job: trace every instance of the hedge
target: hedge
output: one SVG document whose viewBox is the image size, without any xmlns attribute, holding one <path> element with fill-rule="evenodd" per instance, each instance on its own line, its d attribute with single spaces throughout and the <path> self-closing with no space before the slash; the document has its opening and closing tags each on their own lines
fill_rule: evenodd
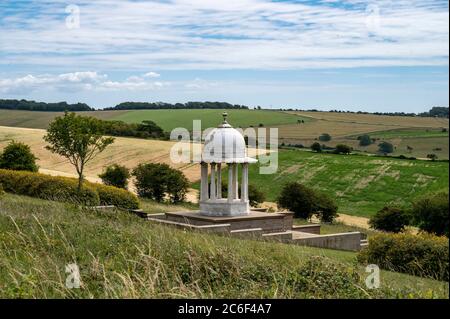
<svg viewBox="0 0 450 319">
<path fill-rule="evenodd" d="M 77 179 L 65 177 L 59 177 L 36 173 L 21 171 L 16 171 L 0 169 L 0 184 L 2 184 L 5 191 L 11 193 L 50 200 L 84 205 L 88 206 L 109 205 L 114 205 L 123 208 L 133 209 L 138 208 L 139 203 L 135 195 L 125 190 L 121 190 L 114 187 L 91 183 L 85 183 L 81 191 L 77 191 L 78 183 Z"/>
<path fill-rule="evenodd" d="M 449 281 L 449 240 L 445 237 L 441 237 L 426 233 L 417 235 L 407 234 L 388 234 L 384 233 L 375 235 L 369 238 L 369 245 L 358 254 L 358 261 L 365 264 L 375 264 L 384 269 L 424 277 L 430 277 L 435 279 Z"/>
<path fill-rule="evenodd" d="M 139 208 L 139 200 L 135 195 L 124 189 L 119 188 L 111 186 L 107 186 L 102 184 L 89 184 L 94 185 L 99 195 L 100 201 L 100 205 L 113 205 L 121 208 L 130 209 L 135 209 Z"/>
</svg>

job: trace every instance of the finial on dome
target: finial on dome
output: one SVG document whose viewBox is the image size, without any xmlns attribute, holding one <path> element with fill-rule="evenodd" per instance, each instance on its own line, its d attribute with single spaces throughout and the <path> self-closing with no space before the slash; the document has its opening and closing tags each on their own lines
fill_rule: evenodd
<svg viewBox="0 0 450 319">
<path fill-rule="evenodd" d="M 228 124 L 227 119 L 228 113 L 227 112 L 223 112 L 222 114 L 223 118 L 223 124 Z"/>
<path fill-rule="evenodd" d="M 227 112 L 223 112 L 222 114 L 223 118 L 223 122 L 217 127 L 222 128 L 231 128 L 231 125 L 227 122 L 227 118 L 228 114 Z"/>
</svg>

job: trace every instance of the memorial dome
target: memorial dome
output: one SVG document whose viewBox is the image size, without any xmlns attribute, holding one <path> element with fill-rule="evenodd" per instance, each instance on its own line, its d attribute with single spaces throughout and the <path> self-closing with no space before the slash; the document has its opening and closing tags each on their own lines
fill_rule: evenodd
<svg viewBox="0 0 450 319">
<path fill-rule="evenodd" d="M 227 113 L 223 113 L 224 120 L 220 125 L 209 132 L 205 138 L 204 148 L 202 155 L 202 161 L 208 163 L 252 163 L 257 162 L 256 160 L 247 156 L 247 149 L 245 140 L 241 132 L 231 126 L 227 121 Z"/>
</svg>

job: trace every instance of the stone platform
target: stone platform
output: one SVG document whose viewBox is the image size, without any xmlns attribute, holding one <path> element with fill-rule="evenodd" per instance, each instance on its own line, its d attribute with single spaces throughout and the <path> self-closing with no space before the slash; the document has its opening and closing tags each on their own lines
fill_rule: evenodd
<svg viewBox="0 0 450 319">
<path fill-rule="evenodd" d="M 160 224 L 184 229 L 222 234 L 244 238 L 255 239 L 269 240 L 292 244 L 324 248 L 344 250 L 357 251 L 361 249 L 361 233 L 354 232 L 320 235 L 320 224 L 300 225 L 297 226 L 293 225 L 293 213 L 288 212 L 272 213 L 268 213 L 256 211 L 251 211 L 249 215 L 241 216 L 229 216 L 225 217 L 215 216 L 207 216 L 203 215 L 198 211 L 190 211 L 186 212 L 171 212 L 159 214 L 147 214 L 145 218 L 149 221 Z"/>
<path fill-rule="evenodd" d="M 207 225 L 228 224 L 230 225 L 230 230 L 237 230 L 258 228 L 262 229 L 262 233 L 271 233 L 287 231 L 291 230 L 293 221 L 293 213 L 266 213 L 254 211 L 250 211 L 249 215 L 241 216 L 229 216 L 225 217 L 215 216 L 209 216 L 201 215 L 198 211 L 190 212 L 170 212 L 165 214 L 166 220 L 176 222 L 199 226 Z"/>
</svg>

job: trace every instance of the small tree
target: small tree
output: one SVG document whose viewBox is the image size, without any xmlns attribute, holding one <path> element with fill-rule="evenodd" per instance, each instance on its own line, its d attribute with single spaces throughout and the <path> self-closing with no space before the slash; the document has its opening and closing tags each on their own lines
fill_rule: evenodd
<svg viewBox="0 0 450 319">
<path fill-rule="evenodd" d="M 344 144 L 338 144 L 335 149 L 334 152 L 336 154 L 350 154 L 352 152 L 352 148 L 351 147 Z"/>
<path fill-rule="evenodd" d="M 315 198 L 313 209 L 315 215 L 323 222 L 328 223 L 332 223 L 338 215 L 337 213 L 338 207 L 335 201 L 328 195 L 324 193 L 317 192 Z"/>
<path fill-rule="evenodd" d="M 315 194 L 313 190 L 297 182 L 291 182 L 284 185 L 284 186 L 277 200 L 278 205 L 282 208 L 288 209 L 293 212 L 295 217 L 306 219 L 309 219 L 312 215 L 315 202 Z"/>
<path fill-rule="evenodd" d="M 312 151 L 317 152 L 322 152 L 322 148 L 320 144 L 321 143 L 316 142 L 314 143 L 313 143 L 310 147 Z"/>
<path fill-rule="evenodd" d="M 327 142 L 331 140 L 332 139 L 331 135 L 327 133 L 324 133 L 319 136 L 319 140 L 323 142 Z"/>
<path fill-rule="evenodd" d="M 405 211 L 400 208 L 394 207 L 385 207 L 379 211 L 373 216 L 369 219 L 369 225 L 373 228 L 379 230 L 396 233 L 403 231 L 405 227 L 409 224 L 409 217 Z"/>
<path fill-rule="evenodd" d="M 74 113 L 65 112 L 64 116 L 58 117 L 50 124 L 46 134 L 43 139 L 50 144 L 45 148 L 55 153 L 67 158 L 72 165 L 75 166 L 78 176 L 78 190 L 81 190 L 84 178 L 83 174 L 86 164 L 101 152 L 105 150 L 107 146 L 113 143 L 114 139 L 110 137 L 103 137 L 104 128 L 102 122 L 92 117 L 87 117 L 79 116 Z"/>
<path fill-rule="evenodd" d="M 434 233 L 437 235 L 442 235 L 449 236 L 449 196 L 448 192 L 440 192 L 435 194 L 422 197 L 415 201 L 412 206 L 411 214 L 413 223 L 421 229 L 427 232 Z"/>
<path fill-rule="evenodd" d="M 439 158 L 438 157 L 437 155 L 433 153 L 434 154 L 427 154 L 427 158 L 433 161 L 435 161 Z"/>
<path fill-rule="evenodd" d="M 365 134 L 363 135 L 358 138 L 359 140 L 359 145 L 362 146 L 367 146 L 371 145 L 373 141 L 372 140 L 369 135 Z"/>
<path fill-rule="evenodd" d="M 0 168 L 5 169 L 36 172 L 38 171 L 38 167 L 36 164 L 36 158 L 32 152 L 29 146 L 23 143 L 11 141 L 5 148 L 0 155 Z"/>
<path fill-rule="evenodd" d="M 146 164 L 140 164 L 133 170 L 132 174 L 136 179 L 136 187 L 139 197 L 149 198 L 159 202 L 162 202 L 167 195 L 170 200 L 175 203 L 183 201 L 188 190 L 189 182 L 182 172 L 172 168 L 168 164 L 151 163 Z"/>
<path fill-rule="evenodd" d="M 393 153 L 394 151 L 394 147 L 391 143 L 384 141 L 378 145 L 379 149 L 379 152 L 388 154 L 389 153 Z"/>
<path fill-rule="evenodd" d="M 260 191 L 257 187 L 251 184 L 249 184 L 248 187 L 248 192 L 249 204 L 254 207 L 258 205 L 259 204 L 264 202 L 266 197 L 264 193 L 265 192 Z"/>
<path fill-rule="evenodd" d="M 114 186 L 120 188 L 127 189 L 128 181 L 128 180 L 130 176 L 130 172 L 128 168 L 127 167 L 116 164 L 107 167 L 102 174 L 99 175 L 105 185 Z"/>
</svg>

